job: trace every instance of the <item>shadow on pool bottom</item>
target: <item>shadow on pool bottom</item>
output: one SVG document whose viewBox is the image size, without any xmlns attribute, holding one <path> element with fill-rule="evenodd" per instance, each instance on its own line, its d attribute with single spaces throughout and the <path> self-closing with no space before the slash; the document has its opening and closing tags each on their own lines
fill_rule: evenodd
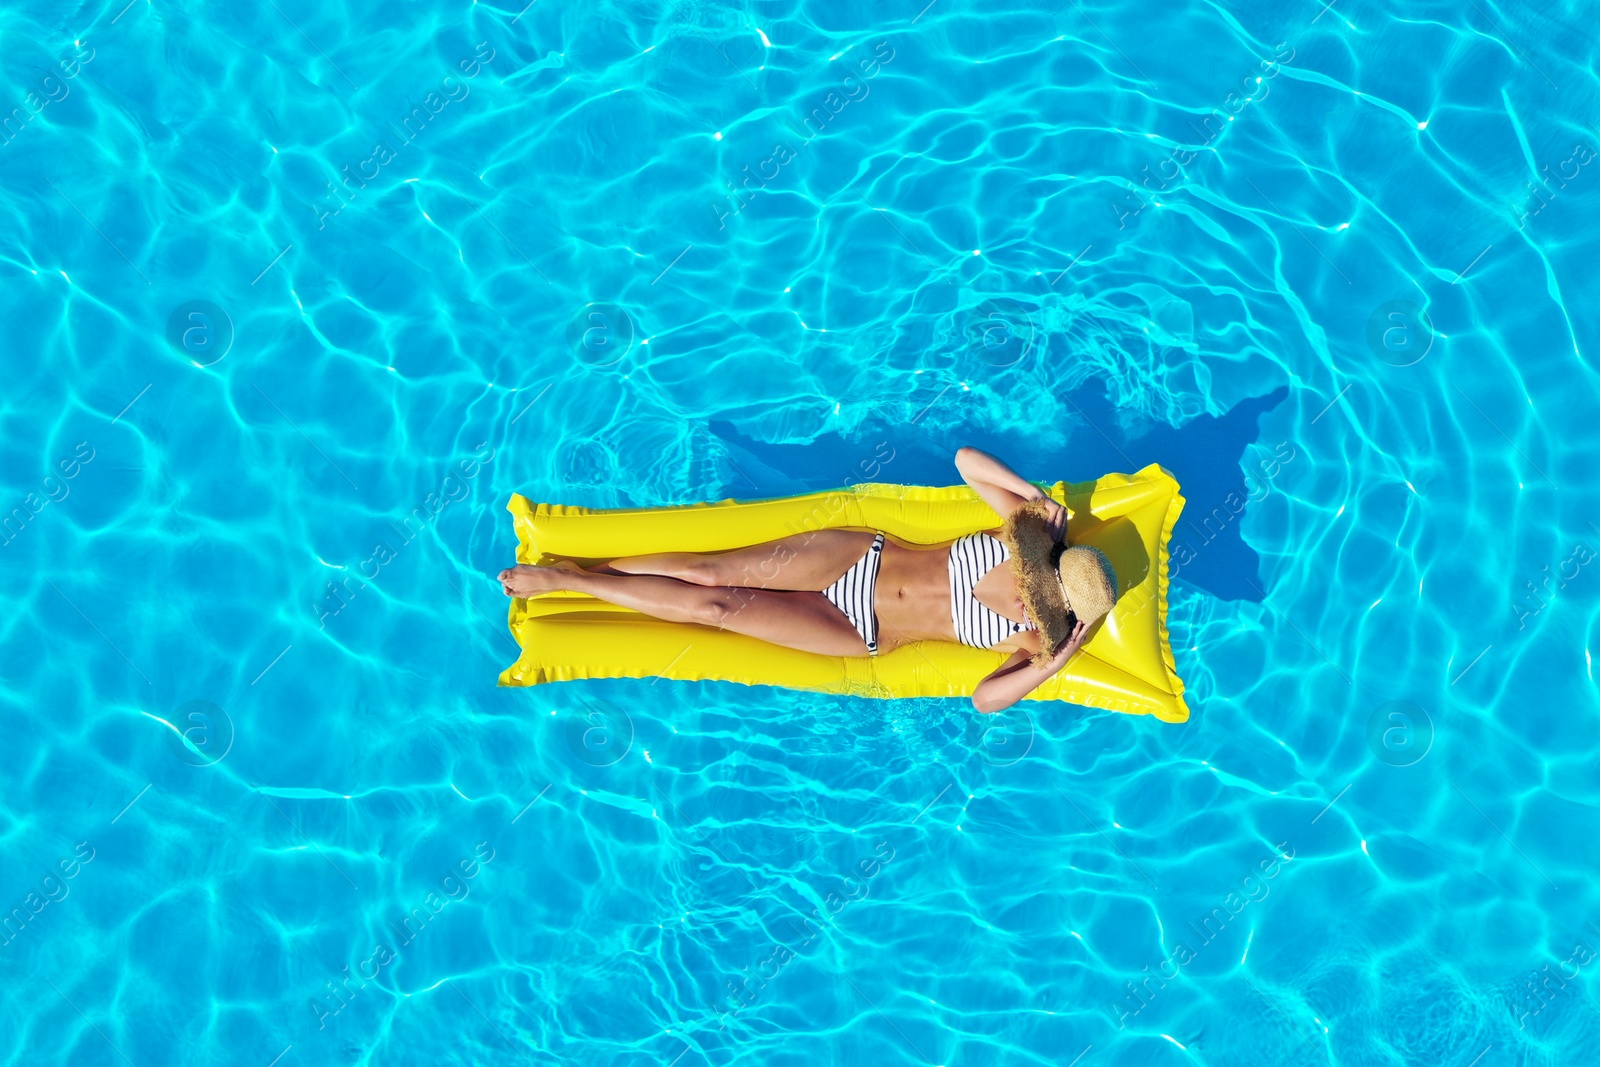
<svg viewBox="0 0 1600 1067">
<path fill-rule="evenodd" d="M 1085 419 L 1057 450 L 1030 453 L 1016 436 L 978 433 L 954 442 L 912 424 L 869 423 L 850 437 L 831 432 L 804 444 L 769 444 L 741 434 L 731 423 L 713 421 L 709 428 L 725 449 L 729 469 L 720 473 L 721 486 L 714 498 L 755 499 L 820 491 L 855 482 L 880 481 L 940 486 L 959 483 L 952 457 L 957 448 L 968 444 L 994 454 L 1029 478 L 1040 479 L 1040 472 L 1057 472 L 1065 481 L 1088 481 L 1110 471 L 1131 472 L 1156 462 L 1176 476 L 1188 504 L 1170 541 L 1169 576 L 1224 600 L 1260 602 L 1265 595 L 1259 578 L 1260 558 L 1240 537 L 1241 520 L 1251 505 L 1271 493 L 1271 481 L 1295 455 L 1292 443 L 1268 443 L 1265 456 L 1243 465 L 1245 449 L 1260 440 L 1259 419 L 1288 397 L 1286 386 L 1240 402 L 1222 416 L 1200 415 L 1178 429 L 1163 423 L 1148 424 L 1132 435 L 1123 432 L 1103 381 L 1093 380 L 1066 396 Z"/>
</svg>

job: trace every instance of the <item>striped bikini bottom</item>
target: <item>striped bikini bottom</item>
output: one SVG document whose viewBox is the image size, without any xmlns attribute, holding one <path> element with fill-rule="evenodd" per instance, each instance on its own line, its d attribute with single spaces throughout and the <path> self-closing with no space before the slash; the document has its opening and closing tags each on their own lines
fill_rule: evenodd
<svg viewBox="0 0 1600 1067">
<path fill-rule="evenodd" d="M 824 596 L 842 612 L 861 636 L 867 647 L 869 656 L 878 655 L 878 626 L 874 610 L 874 596 L 885 536 L 880 531 L 869 549 L 844 575 L 822 592 Z"/>
</svg>

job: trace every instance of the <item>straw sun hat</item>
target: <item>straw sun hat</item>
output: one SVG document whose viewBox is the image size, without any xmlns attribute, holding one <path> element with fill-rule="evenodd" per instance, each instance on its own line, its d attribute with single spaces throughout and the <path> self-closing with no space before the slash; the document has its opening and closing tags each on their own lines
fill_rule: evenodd
<svg viewBox="0 0 1600 1067">
<path fill-rule="evenodd" d="M 1067 546 L 1064 541 L 1057 541 L 1046 525 L 1047 505 L 1042 498 L 1023 503 L 1005 522 L 1003 540 L 1009 549 L 1021 599 L 1043 638 L 1040 651 L 1031 658 L 1033 666 L 1045 667 L 1059 647 L 1069 639 L 1078 620 L 1092 625 L 1109 612 L 1117 599 L 1116 577 L 1108 558 L 1099 549 L 1089 546 Z"/>
</svg>

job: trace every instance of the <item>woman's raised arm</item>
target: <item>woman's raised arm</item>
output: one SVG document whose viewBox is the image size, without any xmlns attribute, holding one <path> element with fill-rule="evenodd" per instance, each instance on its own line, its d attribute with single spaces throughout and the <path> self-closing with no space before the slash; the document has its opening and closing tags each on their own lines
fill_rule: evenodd
<svg viewBox="0 0 1600 1067">
<path fill-rule="evenodd" d="M 1003 519 L 1009 516 L 1024 502 L 1046 496 L 1039 488 L 1023 478 L 994 456 L 970 446 L 959 448 L 955 455 L 955 466 L 964 479 Z"/>
<path fill-rule="evenodd" d="M 1048 527 L 1059 540 L 1066 536 L 1067 511 L 1035 485 L 1027 481 L 995 457 L 969 445 L 958 450 L 955 456 L 955 465 L 966 481 L 1003 520 L 1009 517 L 1026 501 L 1040 499 L 1048 501 Z"/>
<path fill-rule="evenodd" d="M 1000 711 L 1013 705 L 1061 670 L 1078 651 L 1088 633 L 1088 625 L 1080 621 L 1069 638 L 1044 668 L 1033 667 L 1029 662 L 1033 653 L 1027 648 L 1017 651 L 1000 667 L 978 684 L 972 696 L 973 705 L 978 712 L 988 714 Z"/>
</svg>

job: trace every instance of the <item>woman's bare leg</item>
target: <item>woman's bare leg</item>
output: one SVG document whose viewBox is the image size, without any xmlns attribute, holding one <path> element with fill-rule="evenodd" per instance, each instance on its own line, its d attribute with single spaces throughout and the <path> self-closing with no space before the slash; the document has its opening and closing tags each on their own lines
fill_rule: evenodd
<svg viewBox="0 0 1600 1067">
<path fill-rule="evenodd" d="M 831 529 L 792 535 L 765 543 L 720 553 L 661 553 L 618 558 L 590 569 L 601 574 L 660 575 L 703 586 L 734 586 L 759 589 L 820 591 L 828 587 L 861 558 L 873 543 L 874 533 L 856 530 Z"/>
<path fill-rule="evenodd" d="M 827 655 L 866 656 L 866 644 L 844 615 L 818 592 L 721 586 L 704 586 L 658 575 L 616 575 L 587 571 L 568 561 L 549 567 L 516 566 L 501 572 L 499 578 L 508 595 L 525 597 L 558 589 L 578 592 L 667 621 L 697 624 L 744 634 L 781 646 Z"/>
</svg>

